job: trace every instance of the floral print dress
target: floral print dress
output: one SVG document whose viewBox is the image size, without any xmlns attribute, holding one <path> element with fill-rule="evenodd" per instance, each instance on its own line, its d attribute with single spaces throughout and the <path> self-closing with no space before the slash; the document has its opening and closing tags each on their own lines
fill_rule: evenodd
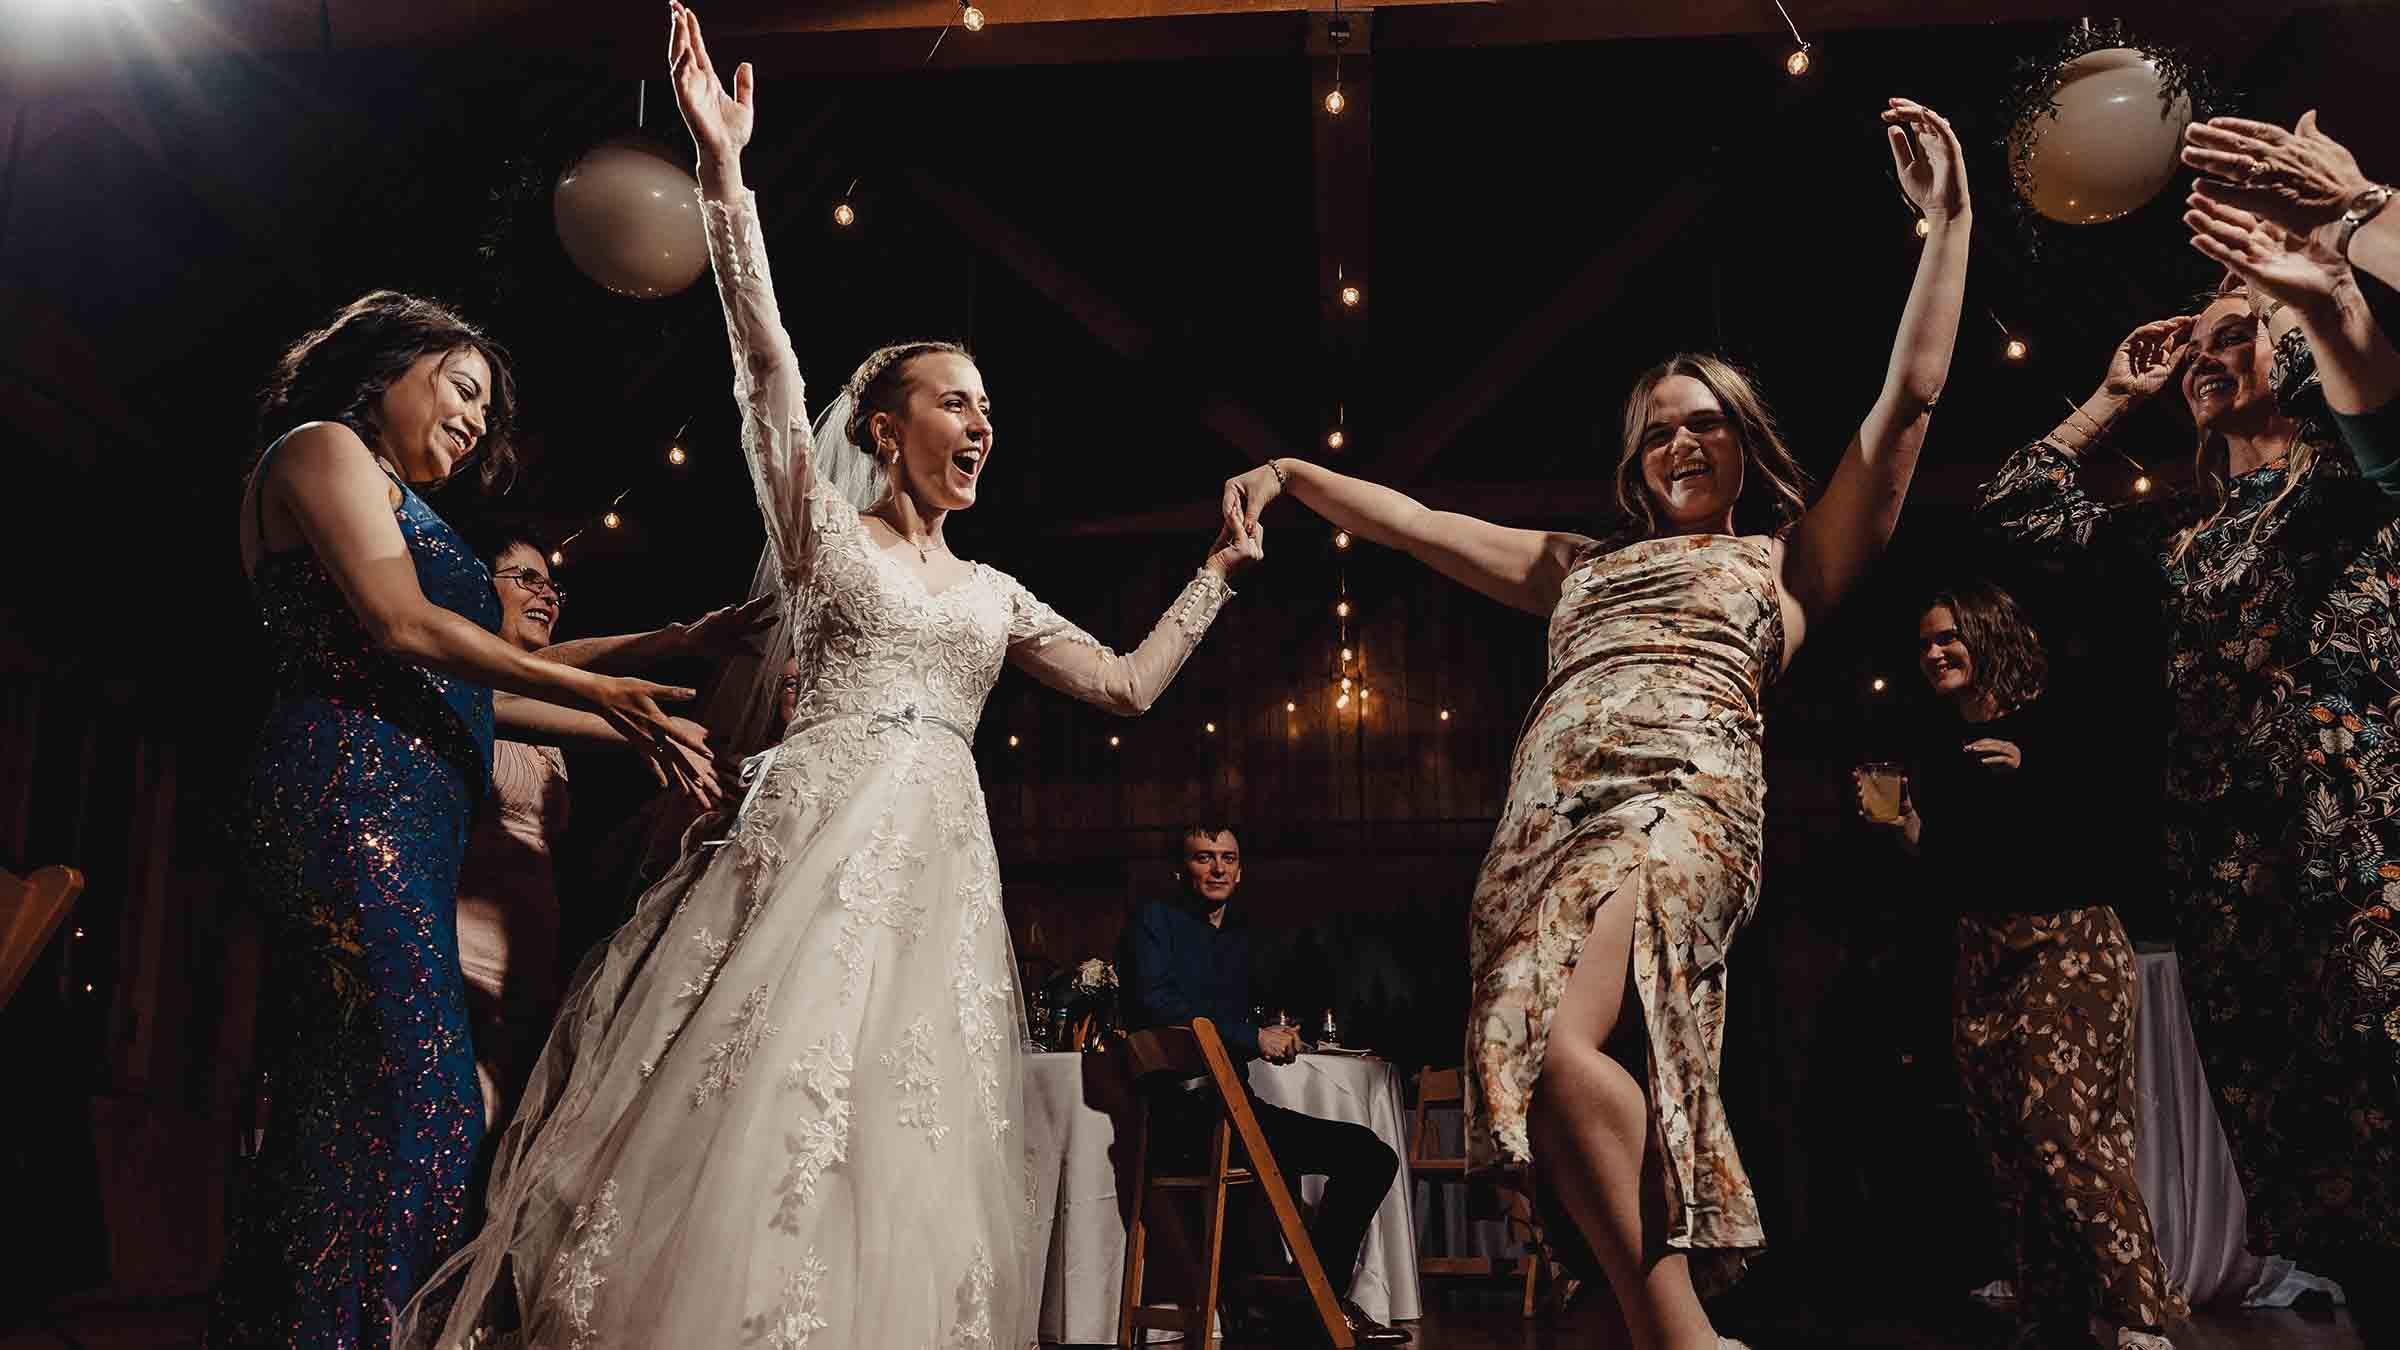
<svg viewBox="0 0 2400 1350">
<path fill-rule="evenodd" d="M 1633 905 L 1632 983 L 1644 1010 L 1650 1094 L 1669 1185 L 1668 1243 L 1692 1254 L 1694 1279 L 1705 1287 L 1725 1283 L 1764 1239 L 1753 1187 L 1736 1153 L 1718 1089 L 1727 998 L 1726 952 L 1758 901 L 1764 799 L 1760 692 L 1782 661 L 1783 629 L 1770 538 L 1708 535 L 1650 539 L 1605 553 L 1596 545 L 1566 578 L 1549 626 L 1549 678 L 1529 714 L 1513 755 L 1510 793 L 1472 900 L 1470 938 L 1473 990 L 1466 1061 L 1469 1163 L 1478 1169 L 1525 1168 L 1532 1160 L 1526 1118 L 1543 1066 L 1551 1022 L 1599 909 L 1618 897 Z M 1561 1260 L 1591 1270 L 1571 1223 L 1551 1223 L 1545 1236 Z"/>
<path fill-rule="evenodd" d="M 2392 917 L 2400 895 L 2400 616 L 2394 605 L 2400 582 L 2400 507 L 2368 484 L 2324 423 L 2303 421 L 2298 472 L 2279 462 L 2230 479 L 2224 512 L 2175 557 L 2175 530 L 2198 514 L 2189 500 L 2117 505 L 2094 500 L 2078 482 L 2076 459 L 2044 441 L 2019 450 L 1986 488 L 1983 515 L 2014 540 L 2068 550 L 2125 549 L 2153 559 L 2164 589 L 2171 719 L 2164 855 L 2194 1029 L 2249 1204 L 2252 1249 L 2314 1260 L 2364 1245 L 2400 1246 L 2400 927 Z"/>
</svg>

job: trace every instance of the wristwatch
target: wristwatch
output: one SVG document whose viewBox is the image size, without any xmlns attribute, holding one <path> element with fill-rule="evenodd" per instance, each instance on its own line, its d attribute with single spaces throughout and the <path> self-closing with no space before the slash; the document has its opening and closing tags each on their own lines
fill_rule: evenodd
<svg viewBox="0 0 2400 1350">
<path fill-rule="evenodd" d="M 2388 185 L 2373 185 L 2359 192 L 2352 200 L 2348 209 L 2341 218 L 2336 247 L 2336 251 L 2346 259 L 2355 233 L 2378 214 L 2390 201 L 2395 194 L 2395 187 Z"/>
</svg>

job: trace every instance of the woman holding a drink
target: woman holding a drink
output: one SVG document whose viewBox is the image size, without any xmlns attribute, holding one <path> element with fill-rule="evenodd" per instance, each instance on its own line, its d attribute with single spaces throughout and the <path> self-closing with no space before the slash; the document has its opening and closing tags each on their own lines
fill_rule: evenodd
<svg viewBox="0 0 2400 1350">
<path fill-rule="evenodd" d="M 2042 701 L 2047 664 L 2038 636 L 2012 597 L 1987 584 L 1967 584 L 1938 594 L 1918 617 L 1916 657 L 1927 685 L 1949 708 L 1902 780 L 1895 765 L 1864 765 L 1855 775 L 1860 813 L 1923 857 L 1926 888 L 1959 910 L 1954 1043 L 1966 1104 L 1987 1158 L 2013 1257 L 2018 1305 L 2041 1323 L 2044 1344 L 2088 1344 L 2092 1315 L 2113 1325 L 2118 1346 L 2167 1347 L 2159 1328 L 2185 1310 L 2166 1277 L 2135 1175 L 2135 955 L 2091 860 L 2105 855 L 2101 778 L 2072 753 L 2054 703 Z"/>
</svg>

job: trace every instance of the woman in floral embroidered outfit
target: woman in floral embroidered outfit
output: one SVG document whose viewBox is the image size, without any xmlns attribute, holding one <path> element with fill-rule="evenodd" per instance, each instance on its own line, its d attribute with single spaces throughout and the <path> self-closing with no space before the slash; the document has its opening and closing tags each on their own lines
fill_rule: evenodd
<svg viewBox="0 0 2400 1350">
<path fill-rule="evenodd" d="M 1801 475 L 1751 383 L 1715 357 L 1678 356 L 1640 377 L 1627 406 L 1617 488 L 1636 535 L 1615 548 L 1583 536 L 1511 529 L 1426 508 L 1396 492 L 1296 460 L 1278 460 L 1226 484 L 1227 522 L 1243 530 L 1283 491 L 1358 536 L 1404 550 L 1446 575 L 1523 611 L 1549 616 L 1549 676 L 1515 747 L 1511 791 L 1473 898 L 1469 951 L 1476 985 L 1467 1037 L 1469 1159 L 1480 1168 L 1527 1168 L 1552 1217 L 1545 1234 L 1571 1262 L 1604 1271 L 1637 1346 L 1713 1350 L 1719 1345 L 1693 1281 L 1726 1277 L 1763 1241 L 1754 1195 L 1734 1151 L 1717 1088 L 1725 1008 L 1725 951 L 1757 900 L 1763 799 L 1759 693 L 1891 537 L 1952 354 L 1967 262 L 1970 217 L 1961 150 L 1947 123 L 1931 110 L 1897 98 L 1882 115 L 1902 186 L 1930 226 L 1882 390 L 1817 505 L 1802 510 Z"/>
<path fill-rule="evenodd" d="M 949 511 L 970 506 L 995 438 L 978 371 L 956 347 L 923 343 L 876 352 L 850 381 L 847 435 L 884 465 L 889 484 L 864 515 L 826 482 L 821 456 L 862 454 L 812 437 L 739 155 L 752 129 L 752 70 L 720 83 L 691 12 L 670 5 L 670 56 L 678 98 L 700 152 L 701 206 L 734 354 L 745 449 L 777 564 L 800 678 L 798 704 L 777 752 L 754 763 L 728 848 L 682 861 L 578 977 L 494 1169 L 487 1232 L 408 1310 L 406 1343 L 450 1346 L 475 1333 L 522 1346 L 1017 1347 L 1032 1335 L 1038 1267 L 1022 1136 L 1019 1003 L 990 831 L 968 738 L 1004 659 L 1066 693 L 1128 716 L 1144 710 L 1175 674 L 1229 593 L 1224 574 L 1258 550 L 1238 541 L 1217 549 L 1137 651 L 1119 657 L 1067 623 L 1002 572 L 949 555 L 939 528 Z"/>
<path fill-rule="evenodd" d="M 2120 1346 L 2172 1350 L 2160 1328 L 2187 1310 L 2166 1277 L 2135 1173 L 2137 957 L 2107 896 L 2116 892 L 2105 860 L 2121 850 L 2110 819 L 2123 788 L 2061 718 L 2039 636 L 2011 595 L 1986 583 L 1969 583 L 1937 594 L 1917 619 L 1918 666 L 1932 692 L 1949 705 L 1914 757 L 1900 816 L 1887 821 L 1869 812 L 1863 779 L 1857 784 L 1859 812 L 1923 858 L 1921 893 L 1958 914 L 1954 1046 L 1968 1113 L 1979 1137 L 2012 1249 L 2016 1305 L 2045 1345 L 2089 1344 L 2092 1314 L 2106 1318 Z"/>
<path fill-rule="evenodd" d="M 2400 1246 L 2400 935 L 2391 913 L 2400 875 L 2400 729 L 2393 720 L 2400 662 L 2399 404 L 2400 368 L 2338 257 L 2225 206 L 2194 209 L 2195 247 L 2228 266 L 2239 289 L 2209 298 L 2196 315 L 2144 325 L 2120 345 L 2101 388 L 2060 426 L 2011 458 L 1985 490 L 1984 516 L 2012 538 L 2060 550 L 2108 549 L 2149 560 L 2163 584 L 2172 708 L 2164 849 L 2194 1030 L 2248 1200 L 2251 1250 L 2292 1256 L 2345 1282 L 2363 1326 L 2381 1313 Z M 2122 504 L 2093 500 L 2077 478 L 2082 456 L 2123 414 L 2175 380 L 2200 434 L 2202 493 Z"/>
</svg>

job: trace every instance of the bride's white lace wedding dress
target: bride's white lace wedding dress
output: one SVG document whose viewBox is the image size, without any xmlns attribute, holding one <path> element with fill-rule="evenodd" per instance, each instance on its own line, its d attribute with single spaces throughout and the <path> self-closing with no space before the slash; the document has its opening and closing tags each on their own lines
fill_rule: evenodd
<svg viewBox="0 0 2400 1350">
<path fill-rule="evenodd" d="M 873 545 L 855 510 L 815 473 L 800 379 L 772 294 L 753 198 L 702 203 L 731 336 L 746 451 L 778 564 L 804 691 L 781 745 L 753 785 L 724 847 L 686 857 L 579 976 L 501 1150 L 484 1233 L 410 1304 L 398 1343 L 431 1346 L 873 1348 L 1023 1347 L 1032 1335 L 1039 1283 L 1021 1119 L 1020 1005 L 993 844 L 968 739 L 1005 658 L 1062 692 L 1125 712 L 1141 711 L 1176 673 L 1230 591 L 1212 572 L 1198 574 L 1138 649 L 1120 657 L 1054 613 L 1009 576 L 983 565 L 938 593 Z"/>
</svg>

